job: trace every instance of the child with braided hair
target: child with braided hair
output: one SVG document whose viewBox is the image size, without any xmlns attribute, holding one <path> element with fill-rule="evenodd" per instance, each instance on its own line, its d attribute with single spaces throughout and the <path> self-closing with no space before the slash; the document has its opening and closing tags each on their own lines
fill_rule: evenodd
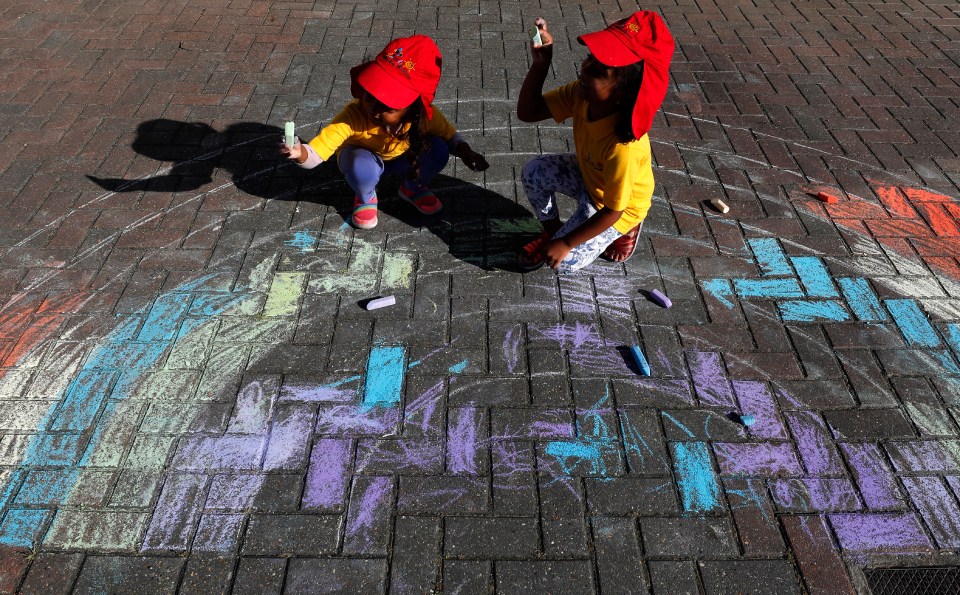
<svg viewBox="0 0 960 595">
<path fill-rule="evenodd" d="M 423 34 L 392 40 L 374 60 L 351 68 L 351 92 L 354 98 L 309 144 L 281 145 L 281 155 L 308 169 L 315 167 L 335 154 L 340 168 L 355 194 L 351 223 L 361 229 L 372 229 L 378 223 L 378 201 L 376 186 L 382 174 L 406 174 L 398 194 L 400 198 L 410 203 L 422 214 L 434 214 L 442 210 L 442 202 L 428 189 L 431 179 L 444 168 L 452 152 L 474 171 L 482 171 L 490 167 L 484 157 L 473 151 L 438 109 L 432 104 L 441 73 L 442 55 L 433 40 Z"/>
</svg>

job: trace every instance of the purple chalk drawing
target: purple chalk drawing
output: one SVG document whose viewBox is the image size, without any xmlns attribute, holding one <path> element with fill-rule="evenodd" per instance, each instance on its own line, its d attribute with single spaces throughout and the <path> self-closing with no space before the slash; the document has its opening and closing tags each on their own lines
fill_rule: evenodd
<svg viewBox="0 0 960 595">
<path fill-rule="evenodd" d="M 896 477 L 886 460 L 878 445 L 866 443 L 841 443 L 840 447 L 846 456 L 861 494 L 867 506 L 872 509 L 884 509 L 901 507 L 903 498 L 897 487 Z"/>
<path fill-rule="evenodd" d="M 205 471 L 216 470 L 232 471 L 241 470 L 259 470 L 261 458 L 266 441 L 265 436 L 253 435 L 226 435 L 213 437 L 195 437 L 182 439 L 180 447 L 171 465 L 172 469 L 181 470 Z"/>
<path fill-rule="evenodd" d="M 483 441 L 479 437 L 480 430 L 481 410 L 473 407 L 452 409 L 449 413 L 450 418 L 447 439 L 447 467 L 450 472 L 456 474 L 467 474 L 474 475 L 479 473 L 478 456 Z"/>
<path fill-rule="evenodd" d="M 558 323 L 554 326 L 540 327 L 532 324 L 528 325 L 529 330 L 536 333 L 541 337 L 554 341 L 562 348 L 574 350 L 578 350 L 583 346 L 595 348 L 608 346 L 600 336 L 596 324 L 587 325 L 576 322 L 574 326 Z"/>
<path fill-rule="evenodd" d="M 417 426 L 424 435 L 438 435 L 441 431 L 437 429 L 438 421 L 442 419 L 442 411 L 438 409 L 443 399 L 444 380 L 441 380 L 426 390 L 423 394 L 409 402 L 404 409 L 404 424 Z"/>
<path fill-rule="evenodd" d="M 252 507 L 257 496 L 263 487 L 266 475 L 242 475 L 226 474 L 215 476 L 211 484 L 206 504 L 207 510 L 242 510 Z"/>
<path fill-rule="evenodd" d="M 342 386 L 361 379 L 360 375 L 356 375 L 337 382 L 319 386 L 314 384 L 304 383 L 285 384 L 281 387 L 280 394 L 281 401 L 330 402 L 355 402 L 359 396 L 357 387 L 348 388 Z"/>
<path fill-rule="evenodd" d="M 359 476 L 354 479 L 347 517 L 344 550 L 353 553 L 368 553 L 371 547 L 385 547 L 391 514 L 393 483 L 393 477 L 367 477 Z"/>
<path fill-rule="evenodd" d="M 391 440 L 363 439 L 358 443 L 356 468 L 358 473 L 441 473 L 443 466 L 443 443 L 437 439 L 405 438 Z"/>
<path fill-rule="evenodd" d="M 941 477 L 903 477 L 902 480 L 905 488 L 916 508 L 926 523 L 939 546 L 946 549 L 955 549 L 960 548 L 960 508 Z"/>
<path fill-rule="evenodd" d="M 844 474 L 845 470 L 841 459 L 833 443 L 832 438 L 821 416 L 817 413 L 808 410 L 786 412 L 785 416 L 795 437 L 796 444 L 808 473 L 812 475 L 835 475 Z"/>
<path fill-rule="evenodd" d="M 520 348 L 520 344 L 522 340 L 522 331 L 520 326 L 513 326 L 506 334 L 502 346 L 502 351 L 507 367 L 509 373 L 513 373 L 517 368 L 519 360 Z"/>
<path fill-rule="evenodd" d="M 687 351 L 687 355 L 697 396 L 704 405 L 715 407 L 720 407 L 732 410 L 738 406 L 719 353 L 711 352 Z"/>
<path fill-rule="evenodd" d="M 235 549 L 238 545 L 240 532 L 246 515 L 242 514 L 203 514 L 200 520 L 191 551 L 196 552 L 227 552 Z"/>
<path fill-rule="evenodd" d="M 798 479 L 779 479 L 771 480 L 770 485 L 774 500 L 781 509 L 797 512 L 851 512 L 861 510 L 862 506 L 854 488 L 848 478 L 800 478 Z"/>
<path fill-rule="evenodd" d="M 168 476 L 165 482 L 144 540 L 142 550 L 160 549 L 181 551 L 186 550 L 192 537 L 196 521 L 202 509 L 207 476 L 196 474 L 177 474 Z"/>
<path fill-rule="evenodd" d="M 789 436 L 778 415 L 778 408 L 772 392 L 766 382 L 754 381 L 732 381 L 733 388 L 740 405 L 739 411 L 754 416 L 755 422 L 750 428 L 750 435 L 758 438 L 779 439 L 787 439 Z"/>
<path fill-rule="evenodd" d="M 263 465 L 263 470 L 284 470 L 301 468 L 306 458 L 309 445 L 310 432 L 313 421 L 312 409 L 300 404 L 284 407 L 275 413 L 275 419 L 272 425 Z"/>
<path fill-rule="evenodd" d="M 342 503 L 347 487 L 347 479 L 353 447 L 352 440 L 328 439 L 320 439 L 315 442 L 311 455 L 306 478 L 306 486 L 303 498 L 303 507 L 308 508 L 316 508 L 327 509 L 337 508 Z"/>
<path fill-rule="evenodd" d="M 355 405 L 333 405 L 321 407 L 318 413 L 316 425 L 316 433 L 326 435 L 334 434 L 341 435 L 369 435 L 380 436 L 396 434 L 398 430 L 400 411 L 395 407 L 390 407 Z"/>
<path fill-rule="evenodd" d="M 833 526 L 842 549 L 851 553 L 866 554 L 923 552 L 931 550 L 931 545 L 914 513 L 839 513 L 827 515 Z"/>
<path fill-rule="evenodd" d="M 792 445 L 788 443 L 714 443 L 713 447 L 722 475 L 751 476 L 760 476 L 767 477 L 779 475 L 798 475 L 803 472 Z"/>
<path fill-rule="evenodd" d="M 266 432 L 270 421 L 273 407 L 279 388 L 276 378 L 270 380 L 249 382 L 240 392 L 237 398 L 233 415 L 230 420 L 227 432 L 233 434 L 262 434 Z"/>
</svg>

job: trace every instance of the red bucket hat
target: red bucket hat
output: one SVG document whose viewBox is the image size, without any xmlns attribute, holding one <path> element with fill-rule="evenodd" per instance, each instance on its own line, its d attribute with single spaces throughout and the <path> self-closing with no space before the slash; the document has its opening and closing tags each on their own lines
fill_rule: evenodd
<svg viewBox="0 0 960 595">
<path fill-rule="evenodd" d="M 351 95 L 360 99 L 365 89 L 389 108 L 400 109 L 407 107 L 420 97 L 426 109 L 428 118 L 432 119 L 432 110 L 431 106 L 440 78 L 442 63 L 442 55 L 433 40 L 423 35 L 415 35 L 407 38 L 400 38 L 390 41 L 375 59 L 352 68 L 350 72 L 351 80 Z"/>
<path fill-rule="evenodd" d="M 625 66 L 644 61 L 643 78 L 633 110 L 632 125 L 634 136 L 639 139 L 650 129 L 654 115 L 664 100 L 669 82 L 668 72 L 675 46 L 674 39 L 660 16 L 650 11 L 638 11 L 629 17 L 616 22 L 603 30 L 582 35 L 577 38 L 580 43 L 586 45 L 595 58 L 606 66 L 613 67 Z"/>
</svg>

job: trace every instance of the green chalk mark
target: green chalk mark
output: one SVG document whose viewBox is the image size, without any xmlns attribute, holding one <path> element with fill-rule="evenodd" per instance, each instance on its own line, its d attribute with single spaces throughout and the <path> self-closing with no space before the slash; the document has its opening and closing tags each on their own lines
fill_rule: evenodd
<svg viewBox="0 0 960 595">
<path fill-rule="evenodd" d="M 273 317 L 292 316 L 296 315 L 300 298 L 307 277 L 305 273 L 291 272 L 283 272 L 275 274 L 263 313 L 265 317 Z"/>
</svg>

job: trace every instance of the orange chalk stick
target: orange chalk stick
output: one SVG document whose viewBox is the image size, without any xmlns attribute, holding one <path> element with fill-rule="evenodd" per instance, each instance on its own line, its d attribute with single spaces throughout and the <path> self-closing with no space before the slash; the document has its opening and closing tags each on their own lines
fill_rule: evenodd
<svg viewBox="0 0 960 595">
<path fill-rule="evenodd" d="M 829 204 L 835 204 L 839 202 L 839 200 L 836 196 L 823 192 L 818 192 L 817 198 L 823 202 Z"/>
</svg>

